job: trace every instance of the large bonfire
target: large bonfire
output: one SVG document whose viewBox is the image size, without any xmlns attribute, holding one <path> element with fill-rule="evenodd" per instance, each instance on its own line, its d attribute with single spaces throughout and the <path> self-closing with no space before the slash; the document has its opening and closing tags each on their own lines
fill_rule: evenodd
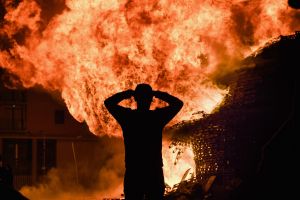
<svg viewBox="0 0 300 200">
<path fill-rule="evenodd" d="M 151 84 L 154 89 L 168 92 L 184 101 L 184 107 L 171 124 L 200 117 L 196 114 L 200 111 L 211 113 L 215 107 L 221 103 L 228 90 L 225 86 L 220 87 L 220 77 L 235 69 L 240 61 L 263 44 L 280 35 L 287 35 L 300 28 L 300 21 L 299 12 L 289 7 L 286 0 L 273 1 L 269 0 L 261 0 L 247 1 L 240 0 L 228 1 L 206 0 L 150 0 L 146 1 L 104 0 L 59 0 L 48 3 L 36 0 L 25 0 L 18 3 L 11 1 L 5 1 L 4 6 L 5 13 L 0 23 L 0 66 L 12 74 L 23 87 L 28 88 L 38 85 L 42 86 L 46 91 L 59 93 L 73 117 L 80 122 L 86 122 L 91 132 L 97 135 L 108 135 L 121 136 L 120 128 L 108 113 L 103 104 L 104 99 L 116 92 L 127 89 L 134 89 L 135 85 L 143 82 Z M 194 166 L 190 150 L 184 158 L 187 164 L 187 168 Z M 180 180 L 180 177 L 167 179 L 172 185 Z M 124 105 L 133 106 L 132 101 L 127 101 Z M 170 156 L 164 153 L 165 160 Z"/>
</svg>

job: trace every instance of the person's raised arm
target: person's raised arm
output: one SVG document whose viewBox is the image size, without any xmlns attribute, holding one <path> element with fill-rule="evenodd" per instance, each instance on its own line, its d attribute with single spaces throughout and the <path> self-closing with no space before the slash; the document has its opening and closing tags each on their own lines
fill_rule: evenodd
<svg viewBox="0 0 300 200">
<path fill-rule="evenodd" d="M 165 92 L 159 91 L 153 91 L 153 96 L 162 100 L 168 103 L 170 107 L 179 111 L 182 107 L 183 106 L 183 102 L 179 99 L 178 98 L 171 95 Z"/>
<path fill-rule="evenodd" d="M 165 117 L 164 115 L 165 121 L 166 123 L 170 121 L 181 109 L 183 106 L 183 102 L 179 99 L 178 98 L 171 95 L 165 92 L 157 91 L 153 91 L 153 96 L 164 101 L 168 103 L 168 106 L 164 107 L 163 109 L 165 112 Z"/>
<path fill-rule="evenodd" d="M 119 111 L 120 111 L 125 108 L 119 105 L 118 104 L 122 101 L 126 99 L 128 99 L 132 97 L 134 93 L 133 90 L 128 90 L 121 92 L 117 93 L 112 96 L 108 98 L 104 101 L 104 104 L 110 113 L 116 118 L 118 117 Z"/>
</svg>

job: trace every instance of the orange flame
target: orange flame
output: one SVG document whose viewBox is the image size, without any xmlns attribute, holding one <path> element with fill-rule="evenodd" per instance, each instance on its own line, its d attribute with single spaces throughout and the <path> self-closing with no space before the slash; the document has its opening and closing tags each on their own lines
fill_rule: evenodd
<svg viewBox="0 0 300 200">
<path fill-rule="evenodd" d="M 172 188 L 174 185 L 183 181 L 182 179 L 186 180 L 193 177 L 194 176 L 196 176 L 196 165 L 194 159 L 194 154 L 191 146 L 183 147 L 183 151 L 179 157 L 178 156 L 178 151 L 175 147 L 169 148 L 168 142 L 164 141 L 163 143 L 163 147 L 162 151 L 164 159 L 164 167 L 163 165 L 165 182 L 166 183 Z M 184 178 L 184 174 L 188 171 L 188 175 Z"/>
<path fill-rule="evenodd" d="M 233 69 L 236 63 L 263 43 L 278 35 L 290 33 L 299 28 L 299 12 L 288 7 L 286 0 L 275 1 L 267 0 L 243 1 L 239 0 L 231 1 L 195 0 L 188 1 L 180 0 L 160 0 L 138 1 L 113 0 L 109 1 L 99 0 L 66 0 L 67 9 L 53 17 L 49 23 L 45 24 L 41 15 L 42 9 L 34 0 L 24 0 L 15 7 L 7 1 L 6 6 L 7 12 L 1 25 L 0 36 L 5 36 L 9 42 L 8 47 L 0 51 L 0 65 L 19 77 L 25 87 L 31 87 L 38 84 L 43 86 L 47 91 L 56 90 L 60 92 L 71 114 L 80 122 L 85 121 L 93 133 L 99 135 L 103 134 L 120 135 L 119 128 L 103 106 L 104 99 L 116 92 L 129 88 L 133 89 L 137 83 L 145 82 L 151 84 L 154 89 L 164 90 L 182 99 L 185 103 L 184 107 L 173 123 L 186 119 L 190 119 L 193 113 L 202 110 L 209 112 L 222 101 L 226 91 L 218 88 L 211 78 L 216 74 Z"/>
</svg>

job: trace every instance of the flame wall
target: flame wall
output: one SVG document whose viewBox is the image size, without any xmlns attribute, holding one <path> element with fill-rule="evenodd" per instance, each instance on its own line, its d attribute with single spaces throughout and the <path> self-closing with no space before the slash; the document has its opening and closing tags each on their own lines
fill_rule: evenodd
<svg viewBox="0 0 300 200">
<path fill-rule="evenodd" d="M 42 1 L 25 0 L 20 3 L 13 1 L 5 1 L 2 5 L 3 14 L 0 26 L 0 38 L 1 42 L 0 65 L 19 78 L 25 87 L 41 85 L 47 90 L 60 92 L 71 114 L 80 122 L 85 121 L 93 133 L 99 135 L 104 134 L 119 135 L 118 126 L 103 106 L 104 99 L 116 92 L 129 88 L 134 89 L 137 83 L 145 82 L 151 84 L 153 88 L 166 91 L 182 99 L 185 103 L 184 108 L 173 122 L 191 118 L 193 113 L 200 110 L 210 113 L 216 105 L 221 102 L 226 91 L 217 87 L 214 81 L 218 77 L 233 69 L 236 63 L 263 43 L 278 35 L 292 32 L 300 27 L 299 18 L 299 12 L 288 7 L 286 0 L 273 1 L 269 0 L 234 1 L 194 0 L 151 0 L 144 1 L 106 0 L 71 0 L 63 1 L 57 0 L 46 3 Z"/>
</svg>

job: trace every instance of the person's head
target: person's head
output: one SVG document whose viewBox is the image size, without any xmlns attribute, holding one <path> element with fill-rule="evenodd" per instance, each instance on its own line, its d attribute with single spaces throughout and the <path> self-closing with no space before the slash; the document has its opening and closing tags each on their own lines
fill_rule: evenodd
<svg viewBox="0 0 300 200">
<path fill-rule="evenodd" d="M 137 103 L 137 108 L 140 110 L 149 110 L 153 97 L 153 94 L 151 86 L 147 84 L 138 84 L 135 90 L 134 94 L 134 98 Z"/>
</svg>

